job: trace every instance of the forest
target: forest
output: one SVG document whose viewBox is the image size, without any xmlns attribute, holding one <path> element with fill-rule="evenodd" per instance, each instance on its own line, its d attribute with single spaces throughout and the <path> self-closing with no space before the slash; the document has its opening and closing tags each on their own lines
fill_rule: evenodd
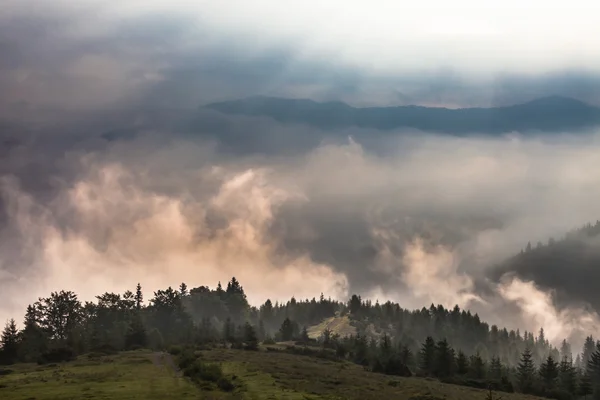
<svg viewBox="0 0 600 400">
<path fill-rule="evenodd" d="M 477 315 L 456 306 L 452 309 L 432 305 L 418 310 L 406 310 L 396 303 L 373 303 L 354 294 L 346 303 L 324 297 L 301 300 L 291 299 L 285 303 L 267 301 L 259 307 L 250 306 L 240 282 L 234 276 L 223 289 L 220 283 L 214 289 L 204 286 L 189 289 L 184 282 L 176 290 L 171 287 L 155 292 L 147 302 L 140 284 L 134 290 L 123 293 L 105 293 L 97 296 L 94 302 L 81 302 L 76 293 L 69 291 L 54 292 L 27 307 L 21 330 L 13 319 L 9 321 L 2 332 L 0 357 L 3 364 L 22 362 L 45 363 L 67 361 L 88 352 L 113 352 L 142 348 L 159 350 L 185 346 L 210 345 L 252 350 L 278 342 L 291 342 L 303 346 L 305 352 L 356 363 L 375 373 L 403 376 L 426 376 L 439 379 L 443 382 L 511 392 L 516 391 L 560 399 L 568 399 L 590 394 L 600 399 L 600 344 L 590 335 L 582 349 L 573 349 L 565 339 L 559 349 L 549 344 L 542 327 L 538 333 L 514 331 L 484 323 Z M 308 334 L 308 328 L 332 318 L 347 318 L 356 333 L 344 336 L 326 328 L 315 337 Z"/>
</svg>

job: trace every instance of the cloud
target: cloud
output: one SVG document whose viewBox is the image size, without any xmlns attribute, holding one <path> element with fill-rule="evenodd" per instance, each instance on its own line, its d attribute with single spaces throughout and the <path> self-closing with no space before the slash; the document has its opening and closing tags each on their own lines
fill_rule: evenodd
<svg viewBox="0 0 600 400">
<path fill-rule="evenodd" d="M 528 243 L 562 235 L 567 230 L 598 218 L 598 135 L 538 137 L 448 138 L 421 132 L 375 132 L 355 129 L 336 132 L 336 137 L 300 126 L 283 126 L 263 119 L 223 117 L 196 109 L 201 103 L 258 94 L 346 101 L 355 104 L 412 104 L 471 106 L 510 104 L 549 94 L 564 94 L 599 104 L 597 14 L 582 7 L 549 5 L 543 12 L 511 1 L 493 6 L 463 0 L 448 7 L 436 1 L 407 7 L 379 0 L 365 5 L 329 1 L 251 2 L 219 2 L 161 1 L 37 1 L 4 1 L 0 24 L 0 174 L 2 178 L 0 249 L 0 289 L 10 297 L 0 316 L 18 314 L 39 295 L 65 286 L 90 297 L 100 290 L 125 290 L 141 280 L 147 290 L 181 282 L 213 285 L 236 274 L 256 303 L 267 297 L 312 296 L 322 292 L 343 298 L 352 292 L 398 300 L 418 308 L 426 301 L 469 306 L 493 320 L 534 329 L 545 323 L 555 337 L 572 334 L 572 323 L 583 309 L 576 302 L 594 303 L 589 271 L 576 269 L 569 274 L 583 278 L 568 284 L 539 271 L 498 283 L 490 268 Z M 574 301 L 557 302 L 549 288 Z M 110 144 L 98 138 L 103 134 L 114 139 Z"/>
<path fill-rule="evenodd" d="M 382 0 L 368 5 L 349 5 L 336 2 L 289 2 L 257 1 L 249 3 L 179 2 L 128 0 L 120 3 L 86 0 L 75 6 L 70 2 L 29 1 L 7 2 L 0 20 L 0 49 L 3 55 L 0 65 L 0 100 L 8 117 L 16 106 L 55 107 L 80 110 L 149 106 L 196 108 L 199 104 L 257 94 L 347 101 L 355 105 L 392 104 L 419 104 L 451 107 L 513 104 L 548 95 L 563 94 L 600 105 L 599 88 L 596 23 L 583 8 L 546 7 L 543 13 L 511 3 L 483 6 L 464 0 L 451 8 L 435 3 L 398 8 L 396 4 Z M 565 30 L 560 29 L 568 19 L 577 17 L 578 23 Z"/>
<path fill-rule="evenodd" d="M 235 275 L 243 283 L 255 305 L 268 298 L 310 297 L 325 293 L 343 300 L 351 293 L 399 301 L 409 309 L 436 303 L 470 308 L 492 323 L 536 331 L 543 323 L 553 337 L 580 335 L 572 323 L 579 314 L 595 325 L 593 313 L 578 304 L 590 302 L 585 290 L 569 288 L 570 303 L 557 303 L 555 296 L 534 282 L 543 280 L 543 271 L 529 279 L 495 280 L 492 266 L 521 249 L 529 241 L 545 240 L 596 218 L 600 211 L 594 199 L 598 168 L 596 135 L 541 140 L 537 138 L 459 138 L 398 132 L 393 138 L 377 139 L 385 151 L 372 151 L 359 140 L 374 137 L 370 131 L 351 130 L 354 140 L 325 142 L 312 148 L 288 153 L 233 153 L 221 150 L 218 143 L 179 134 L 148 133 L 103 144 L 93 139 L 65 150 L 64 143 L 38 161 L 53 167 L 37 172 L 40 188 L 30 182 L 25 160 L 50 147 L 30 145 L 4 176 L 2 197 L 5 210 L 0 284 L 12 301 L 2 306 L 2 316 L 19 315 L 27 304 L 51 290 L 72 288 L 85 298 L 106 290 L 123 291 L 140 281 L 147 291 L 184 281 L 191 286 L 216 284 Z M 270 137 L 260 132 L 321 136 L 312 131 L 242 118 L 244 131 L 268 142 Z M 524 287 L 532 292 L 526 297 Z"/>
</svg>

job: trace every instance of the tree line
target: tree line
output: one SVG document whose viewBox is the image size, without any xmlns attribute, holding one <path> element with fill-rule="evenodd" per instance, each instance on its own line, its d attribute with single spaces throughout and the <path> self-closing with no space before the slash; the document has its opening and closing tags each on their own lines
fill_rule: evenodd
<svg viewBox="0 0 600 400">
<path fill-rule="evenodd" d="M 155 291 L 147 302 L 140 284 L 133 290 L 121 294 L 109 292 L 96 296 L 95 301 L 82 302 L 73 291 L 54 292 L 27 307 L 21 330 L 13 319 L 8 321 L 0 338 L 0 361 L 5 364 L 17 362 L 54 362 L 72 359 L 78 355 L 91 352 L 111 352 L 139 348 L 165 349 L 175 345 L 215 344 L 254 350 L 262 344 L 291 341 L 310 347 L 319 347 L 318 355 L 352 361 L 374 372 L 405 376 L 420 375 L 435 377 L 448 382 L 480 387 L 494 386 L 496 390 L 515 390 L 559 398 L 593 393 L 600 400 L 600 343 L 588 336 L 581 352 L 573 352 L 565 339 L 558 349 L 550 344 L 541 328 L 536 336 L 531 332 L 512 331 L 482 322 L 478 315 L 459 308 L 447 309 L 439 305 L 417 310 L 404 309 L 397 303 L 388 302 L 381 304 L 354 295 L 346 302 L 335 301 L 322 295 L 318 298 L 274 303 L 268 300 L 258 307 L 249 305 L 241 283 L 234 276 L 223 289 L 220 283 L 213 290 L 205 285 L 190 289 L 183 282 L 176 290 L 171 287 Z M 351 335 L 343 337 L 327 329 L 311 339 L 308 328 L 332 317 L 347 318 L 354 331 Z"/>
</svg>

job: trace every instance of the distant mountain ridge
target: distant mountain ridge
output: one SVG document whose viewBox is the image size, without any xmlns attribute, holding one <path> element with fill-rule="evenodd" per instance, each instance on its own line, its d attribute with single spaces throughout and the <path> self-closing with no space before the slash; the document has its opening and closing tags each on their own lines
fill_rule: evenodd
<svg viewBox="0 0 600 400">
<path fill-rule="evenodd" d="M 283 123 L 295 123 L 304 124 L 324 129 L 334 129 L 354 127 L 382 130 L 406 128 L 455 134 L 548 131 L 552 132 L 584 129 L 600 125 L 600 109 L 575 99 L 561 96 L 552 96 L 536 99 L 526 103 L 502 107 L 449 109 L 411 105 L 405 106 L 356 108 L 342 102 L 318 102 L 307 99 L 293 99 L 263 96 L 255 96 L 247 98 L 208 104 L 204 107 L 224 114 L 268 117 Z"/>
</svg>

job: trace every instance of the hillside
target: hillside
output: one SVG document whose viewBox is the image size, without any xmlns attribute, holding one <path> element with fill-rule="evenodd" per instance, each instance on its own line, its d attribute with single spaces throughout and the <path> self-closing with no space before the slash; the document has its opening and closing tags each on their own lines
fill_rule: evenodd
<svg viewBox="0 0 600 400">
<path fill-rule="evenodd" d="M 600 109 L 570 98 L 554 96 L 534 100 L 527 103 L 504 107 L 451 109 L 416 106 L 354 108 L 342 102 L 331 102 L 321 103 L 306 99 L 290 99 L 260 96 L 242 99 L 209 104 L 205 107 L 226 114 L 268 117 L 283 123 L 299 123 L 325 129 L 356 127 L 383 130 L 407 128 L 454 134 L 520 132 L 530 132 L 534 131 L 557 132 L 569 130 L 578 130 L 600 125 Z"/>
<path fill-rule="evenodd" d="M 527 244 L 522 252 L 508 259 L 499 265 L 494 272 L 496 278 L 507 272 L 514 273 L 525 279 L 534 280 L 539 286 L 555 289 L 559 301 L 564 302 L 574 301 L 590 304 L 595 310 L 600 309 L 600 292 L 580 283 L 585 282 L 591 282 L 600 280 L 600 271 L 597 267 L 600 263 L 600 221 L 593 224 L 588 224 L 581 228 L 568 233 L 563 238 L 551 239 L 544 244 L 540 242 Z M 569 274 L 563 273 L 568 268 Z"/>
<path fill-rule="evenodd" d="M 171 366 L 171 355 L 143 350 L 93 358 L 82 356 L 74 362 L 41 366 L 33 364 L 21 364 L 10 366 L 10 373 L 0 375 L 0 396 L 3 400 L 32 399 L 38 400 L 83 398 L 92 399 L 249 399 L 257 400 L 268 399 L 338 399 L 459 400 L 485 400 L 487 393 L 483 390 L 445 384 L 425 379 L 392 377 L 367 372 L 357 365 L 345 362 L 336 362 L 305 356 L 262 350 L 257 352 L 238 350 L 213 349 L 200 352 L 200 358 L 208 362 L 221 364 L 224 373 L 234 382 L 235 388 L 231 393 L 194 384 L 189 379 L 179 376 Z M 506 400 L 537 399 L 531 396 L 503 393 L 502 398 Z"/>
</svg>

